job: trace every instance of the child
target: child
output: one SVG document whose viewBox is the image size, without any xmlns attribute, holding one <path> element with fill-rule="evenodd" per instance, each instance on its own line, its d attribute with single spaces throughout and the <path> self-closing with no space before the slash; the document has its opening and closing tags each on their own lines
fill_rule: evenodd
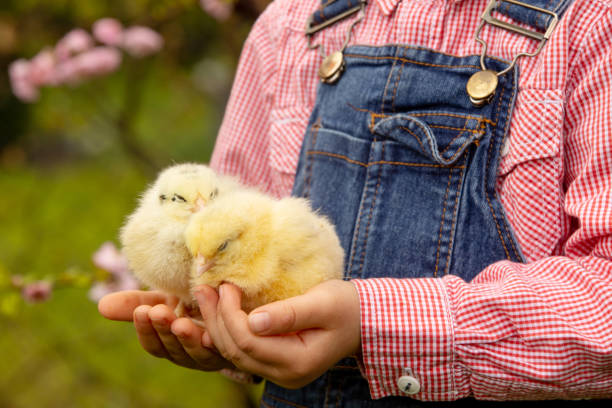
<svg viewBox="0 0 612 408">
<path fill-rule="evenodd" d="M 100 312 L 112 319 L 133 319 L 144 350 L 182 365 L 207 370 L 233 367 L 268 379 L 262 406 L 396 406 L 400 404 L 470 398 L 493 400 L 612 398 L 612 303 L 612 140 L 608 130 L 612 124 L 612 1 L 531 0 L 527 7 L 509 1 L 495 2 L 489 23 L 480 26 L 488 0 L 372 0 L 362 7 L 358 0 L 318 1 L 276 0 L 261 16 L 248 38 L 211 165 L 221 172 L 233 174 L 278 196 L 303 195 L 334 222 L 346 253 L 345 281 L 328 281 L 305 295 L 261 307 L 246 315 L 240 308 L 239 290 L 224 284 L 218 294 L 206 286 L 196 292 L 208 332 L 204 333 L 186 319 L 176 319 L 160 294 L 136 292 L 114 294 L 101 301 Z M 303 30 L 307 20 L 310 28 L 333 21 L 307 38 Z M 334 17 L 361 10 L 333 23 Z M 511 63 L 518 54 L 534 53 Z M 499 20 L 513 25 L 500 27 Z"/>
</svg>

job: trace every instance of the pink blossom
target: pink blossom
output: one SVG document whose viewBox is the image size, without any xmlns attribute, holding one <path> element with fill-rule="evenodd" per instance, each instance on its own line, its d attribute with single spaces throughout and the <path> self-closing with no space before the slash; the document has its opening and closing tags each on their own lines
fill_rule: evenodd
<svg viewBox="0 0 612 408">
<path fill-rule="evenodd" d="M 90 34 L 86 30 L 80 29 L 75 29 L 67 33 L 58 43 L 55 48 L 55 53 L 59 61 L 63 61 L 71 57 L 72 55 L 80 53 L 89 49 L 93 46 L 94 42 Z"/>
<path fill-rule="evenodd" d="M 112 242 L 105 242 L 93 255 L 92 260 L 96 266 L 111 273 L 111 279 L 106 282 L 99 282 L 93 285 L 89 292 L 90 299 L 97 302 L 106 294 L 122 290 L 131 290 L 140 288 L 137 280 L 133 277 L 129 271 L 127 260 L 115 246 Z"/>
<path fill-rule="evenodd" d="M 163 47 L 164 41 L 162 37 L 156 32 L 148 27 L 140 26 L 133 26 L 124 31 L 122 43 L 122 48 L 134 57 L 141 58 L 156 53 Z"/>
<path fill-rule="evenodd" d="M 92 30 L 94 38 L 105 45 L 116 46 L 120 45 L 122 41 L 123 31 L 123 27 L 121 23 L 117 20 L 113 18 L 103 18 L 93 23 Z"/>
<path fill-rule="evenodd" d="M 10 64 L 9 70 L 9 74 L 12 90 L 16 97 L 24 102 L 33 102 L 39 99 L 39 89 L 30 81 L 31 63 L 24 59 L 19 59 Z"/>
<path fill-rule="evenodd" d="M 92 255 L 92 260 L 95 266 L 101 269 L 114 273 L 120 273 L 120 272 L 128 269 L 128 265 L 127 260 L 124 255 L 120 252 L 112 242 L 108 241 L 101 245 L 99 249 Z"/>
<path fill-rule="evenodd" d="M 22 295 L 25 300 L 31 303 L 41 302 L 47 300 L 51 296 L 52 284 L 47 281 L 37 281 L 26 285 L 22 290 Z"/>
<path fill-rule="evenodd" d="M 201 8 L 215 19 L 219 21 L 226 21 L 230 16 L 233 10 L 233 2 L 226 0 L 200 0 L 200 4 Z"/>
<path fill-rule="evenodd" d="M 74 58 L 66 60 L 60 63 L 56 66 L 55 75 L 55 82 L 58 84 L 66 84 L 76 85 L 83 79 L 81 74 L 79 71 L 79 67 Z"/>
<path fill-rule="evenodd" d="M 116 70 L 122 62 L 122 54 L 115 48 L 107 46 L 99 46 L 84 52 L 74 57 L 73 61 L 76 66 L 76 74 L 82 77 L 102 76 L 110 73 Z"/>
<path fill-rule="evenodd" d="M 36 55 L 30 62 L 29 80 L 34 86 L 51 85 L 55 85 L 56 78 L 55 71 L 56 65 L 54 53 L 49 48 L 45 48 Z"/>
</svg>

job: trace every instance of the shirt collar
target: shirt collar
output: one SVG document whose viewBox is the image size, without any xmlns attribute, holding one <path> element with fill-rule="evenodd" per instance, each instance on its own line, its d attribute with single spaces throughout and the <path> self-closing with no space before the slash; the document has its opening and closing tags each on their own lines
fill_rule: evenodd
<svg viewBox="0 0 612 408">
<path fill-rule="evenodd" d="M 401 0 L 376 0 L 384 15 L 389 15 L 394 11 L 398 4 Z M 449 0 L 453 3 L 457 3 L 463 0 Z M 408 0 L 403 0 L 405 1 L 410 1 Z"/>
</svg>

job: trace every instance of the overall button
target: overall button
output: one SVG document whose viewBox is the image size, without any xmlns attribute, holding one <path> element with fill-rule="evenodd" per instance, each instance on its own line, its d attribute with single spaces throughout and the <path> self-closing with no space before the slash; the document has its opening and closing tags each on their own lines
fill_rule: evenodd
<svg viewBox="0 0 612 408">
<path fill-rule="evenodd" d="M 318 73 L 321 80 L 325 83 L 331 84 L 337 81 L 340 77 L 345 68 L 345 63 L 343 55 L 341 51 L 336 51 L 326 57 L 320 65 Z"/>
<path fill-rule="evenodd" d="M 471 101 L 475 106 L 479 107 L 489 102 L 494 94 L 498 84 L 497 74 L 490 70 L 486 70 L 477 72 L 471 76 L 466 85 L 466 89 Z"/>
<path fill-rule="evenodd" d="M 417 379 L 411 376 L 405 375 L 398 378 L 397 384 L 400 390 L 406 394 L 410 395 L 414 395 L 420 391 L 420 384 Z"/>
</svg>

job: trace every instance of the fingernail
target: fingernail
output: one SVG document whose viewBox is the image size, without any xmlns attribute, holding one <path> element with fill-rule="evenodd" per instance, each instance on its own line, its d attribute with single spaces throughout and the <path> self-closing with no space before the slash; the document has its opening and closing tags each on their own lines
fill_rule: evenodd
<svg viewBox="0 0 612 408">
<path fill-rule="evenodd" d="M 187 337 L 187 333 L 185 331 L 179 330 L 172 330 L 172 334 L 173 334 L 178 337 L 183 339 Z"/>
<path fill-rule="evenodd" d="M 223 297 L 224 285 L 221 285 L 218 290 L 219 296 L 219 298 L 222 298 Z"/>
<path fill-rule="evenodd" d="M 134 320 L 139 323 L 146 323 L 148 320 L 148 318 L 146 314 L 144 313 L 135 313 L 134 316 Z"/>
<path fill-rule="evenodd" d="M 260 333 L 270 328 L 270 316 L 268 312 L 259 312 L 254 314 L 250 315 L 248 319 L 251 330 L 256 333 Z"/>
</svg>

